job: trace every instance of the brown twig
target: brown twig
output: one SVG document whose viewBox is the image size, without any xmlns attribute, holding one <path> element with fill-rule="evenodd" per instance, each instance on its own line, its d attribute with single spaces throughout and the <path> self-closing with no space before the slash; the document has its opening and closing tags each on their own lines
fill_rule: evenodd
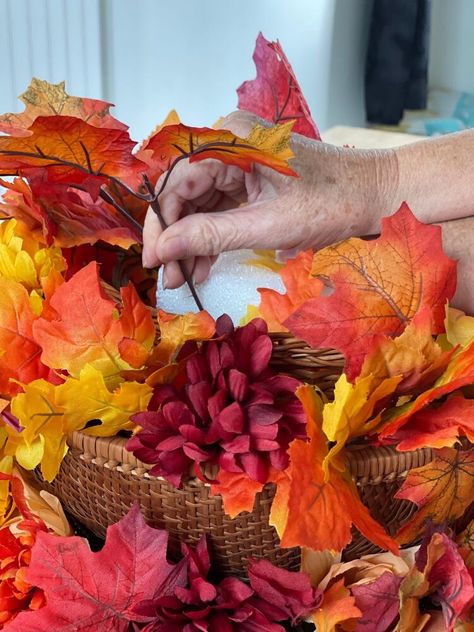
<svg viewBox="0 0 474 632">
<path fill-rule="evenodd" d="M 128 211 L 119 204 L 107 190 L 106 191 L 105 186 L 101 187 L 99 195 L 104 201 L 110 204 L 130 223 L 140 236 L 142 235 L 143 229 L 140 223 L 128 213 Z"/>
<path fill-rule="evenodd" d="M 158 196 L 154 194 L 154 191 L 147 175 L 143 173 L 143 180 L 147 189 L 152 197 L 150 201 L 150 206 L 158 218 L 162 229 L 165 230 L 168 226 L 162 215 L 160 205 L 158 200 Z M 190 290 L 198 309 L 202 311 L 204 308 L 195 289 L 191 276 L 186 268 L 184 261 L 178 261 L 178 264 L 185 280 Z M 178 160 L 176 160 L 173 164 L 164 179 L 167 180 L 169 174 Z M 163 188 L 161 186 L 160 192 Z"/>
</svg>

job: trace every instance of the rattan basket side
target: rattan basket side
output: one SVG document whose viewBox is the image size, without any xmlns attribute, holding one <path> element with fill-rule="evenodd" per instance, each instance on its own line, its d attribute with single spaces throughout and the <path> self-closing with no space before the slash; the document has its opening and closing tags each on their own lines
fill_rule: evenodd
<svg viewBox="0 0 474 632">
<path fill-rule="evenodd" d="M 169 531 L 171 555 L 178 554 L 180 541 L 195 544 L 203 533 L 207 534 L 216 570 L 222 574 L 240 576 L 244 574 L 248 557 L 265 558 L 280 566 L 294 570 L 299 568 L 299 549 L 281 549 L 275 530 L 267 524 L 275 487 L 269 484 L 257 497 L 253 512 L 240 514 L 234 521 L 224 514 L 220 496 L 210 497 L 208 486 L 197 480 L 191 480 L 181 489 L 176 489 L 164 480 L 148 475 L 151 466 L 142 463 L 125 449 L 126 438 L 95 438 L 76 431 L 68 439 L 70 449 L 55 480 L 49 485 L 36 474 L 42 485 L 60 498 L 66 511 L 98 536 L 103 537 L 107 526 L 119 520 L 134 502 L 138 502 L 148 523 Z M 414 507 L 410 502 L 393 500 L 393 494 L 407 470 L 431 461 L 431 450 L 421 450 L 409 453 L 398 453 L 392 448 L 355 448 L 350 451 L 349 465 L 362 497 L 372 514 L 381 521 L 392 534 L 410 514 Z M 346 551 L 347 559 L 377 549 L 356 533 L 355 538 Z"/>
</svg>

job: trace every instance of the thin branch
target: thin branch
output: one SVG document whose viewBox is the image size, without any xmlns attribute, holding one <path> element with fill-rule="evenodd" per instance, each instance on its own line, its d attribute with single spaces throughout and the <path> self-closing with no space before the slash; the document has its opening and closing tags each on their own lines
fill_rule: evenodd
<svg viewBox="0 0 474 632">
<path fill-rule="evenodd" d="M 154 195 L 154 191 L 147 175 L 143 174 L 143 179 L 146 187 L 150 194 L 153 198 L 150 202 L 150 206 L 158 218 L 162 229 L 165 230 L 168 226 L 162 215 L 160 206 L 157 195 Z M 204 308 L 194 286 L 191 276 L 186 268 L 184 261 L 178 261 L 178 264 L 185 280 L 190 290 L 194 300 L 199 310 L 202 311 Z M 174 161 L 165 179 L 166 180 L 170 172 L 171 172 L 175 165 L 181 157 Z M 163 185 L 160 190 L 160 193 L 163 189 Z"/>
<path fill-rule="evenodd" d="M 133 227 L 138 233 L 141 237 L 143 230 L 141 224 L 130 215 L 127 210 L 122 207 L 104 187 L 101 187 L 99 195 L 105 201 L 113 206 Z"/>
</svg>

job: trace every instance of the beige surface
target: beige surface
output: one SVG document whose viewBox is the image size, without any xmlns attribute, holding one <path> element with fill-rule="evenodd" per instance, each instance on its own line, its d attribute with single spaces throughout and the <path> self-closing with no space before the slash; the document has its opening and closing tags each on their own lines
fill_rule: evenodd
<svg viewBox="0 0 474 632">
<path fill-rule="evenodd" d="M 334 126 L 321 134 L 323 141 L 336 145 L 353 145 L 357 148 L 386 148 L 398 146 L 421 140 L 422 136 L 371 129 L 346 126 Z"/>
</svg>

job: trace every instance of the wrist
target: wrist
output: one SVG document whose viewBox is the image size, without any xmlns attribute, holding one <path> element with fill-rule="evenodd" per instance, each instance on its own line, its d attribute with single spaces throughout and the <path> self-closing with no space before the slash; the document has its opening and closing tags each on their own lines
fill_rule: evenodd
<svg viewBox="0 0 474 632">
<path fill-rule="evenodd" d="M 360 216 L 360 221 L 358 227 L 358 235 L 374 235 L 380 233 L 381 219 L 395 212 L 398 208 L 395 208 L 399 185 L 398 161 L 396 151 L 392 149 L 372 149 L 370 150 L 352 150 L 353 154 L 351 162 L 346 169 L 354 171 L 357 175 L 356 189 L 353 193 L 354 197 L 354 204 Z"/>
</svg>

